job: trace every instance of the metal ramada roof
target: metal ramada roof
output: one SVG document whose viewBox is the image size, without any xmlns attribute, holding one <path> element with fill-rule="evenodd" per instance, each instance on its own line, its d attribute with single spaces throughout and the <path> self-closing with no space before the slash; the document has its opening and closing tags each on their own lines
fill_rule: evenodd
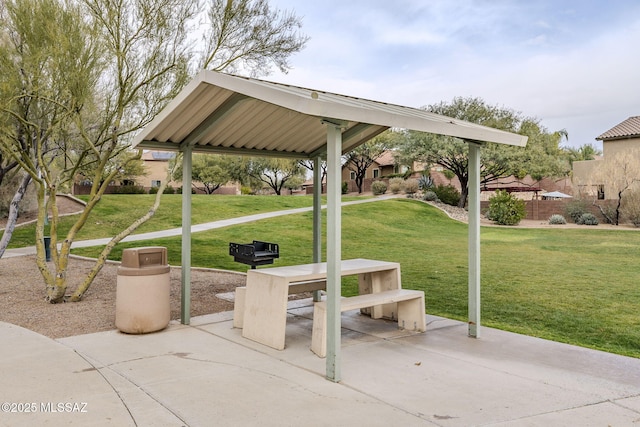
<svg viewBox="0 0 640 427">
<path fill-rule="evenodd" d="M 629 118 L 605 132 L 596 138 L 596 140 L 623 139 L 636 137 L 640 137 L 640 116 L 634 116 Z"/>
<path fill-rule="evenodd" d="M 492 142 L 520 146 L 526 146 L 527 137 L 439 115 L 418 109 L 282 84 L 210 71 L 202 71 L 178 95 L 134 140 L 133 147 L 167 151 L 179 151 L 182 144 L 190 145 L 194 152 L 225 152 L 254 155 L 268 155 L 284 157 L 312 158 L 322 152 L 326 145 L 326 122 L 338 124 L 342 129 L 342 153 L 349 151 L 389 128 L 401 128 L 453 136 L 469 141 Z"/>
</svg>

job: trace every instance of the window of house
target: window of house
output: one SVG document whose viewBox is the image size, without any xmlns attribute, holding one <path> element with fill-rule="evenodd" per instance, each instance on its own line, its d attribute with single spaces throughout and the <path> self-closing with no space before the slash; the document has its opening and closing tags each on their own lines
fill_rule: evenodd
<svg viewBox="0 0 640 427">
<path fill-rule="evenodd" d="M 604 185 L 598 185 L 597 188 L 597 199 L 600 200 L 604 200 L 605 198 L 605 196 Z"/>
<path fill-rule="evenodd" d="M 350 171 L 350 180 L 355 180 L 356 178 L 356 173 L 354 171 Z"/>
<path fill-rule="evenodd" d="M 152 180 L 151 183 L 151 187 L 155 187 L 156 188 L 161 186 L 161 181 L 159 180 Z"/>
<path fill-rule="evenodd" d="M 373 172 L 373 178 L 379 178 L 380 174 L 380 170 L 378 169 L 374 169 Z"/>
</svg>

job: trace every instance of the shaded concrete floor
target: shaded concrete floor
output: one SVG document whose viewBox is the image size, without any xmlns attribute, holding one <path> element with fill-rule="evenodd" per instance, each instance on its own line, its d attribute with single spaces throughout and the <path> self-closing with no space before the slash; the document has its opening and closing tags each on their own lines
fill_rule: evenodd
<svg viewBox="0 0 640 427">
<path fill-rule="evenodd" d="M 325 379 L 325 362 L 310 351 L 312 310 L 310 300 L 291 301 L 287 326 L 287 348 L 280 352 L 242 338 L 241 330 L 232 328 L 232 312 L 193 318 L 191 326 L 172 324 L 164 331 L 143 335 L 128 335 L 112 331 L 51 340 L 13 325 L 0 322 L 0 338 L 4 344 L 0 352 L 1 393 L 5 402 L 41 402 L 86 403 L 85 412 L 2 413 L 0 419 L 2 426 L 30 425 L 245 426 L 348 426 L 358 425 L 381 426 L 640 426 L 640 360 L 485 328 L 481 339 L 467 338 L 465 323 L 427 315 L 428 332 L 421 334 L 397 330 L 395 322 L 371 319 L 353 312 L 343 314 L 342 381 L 336 384 Z"/>
</svg>

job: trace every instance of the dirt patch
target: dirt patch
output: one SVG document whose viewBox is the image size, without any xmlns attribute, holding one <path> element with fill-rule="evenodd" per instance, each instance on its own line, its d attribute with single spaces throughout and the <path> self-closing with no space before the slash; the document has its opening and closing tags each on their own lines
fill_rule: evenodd
<svg viewBox="0 0 640 427">
<path fill-rule="evenodd" d="M 78 213 L 82 211 L 84 207 L 82 203 L 76 200 L 72 197 L 68 197 L 63 195 L 58 195 L 56 199 L 56 205 L 58 209 L 59 215 L 68 215 Z M 17 225 L 27 224 L 33 222 L 37 219 L 37 210 L 26 212 L 20 214 L 16 221 Z M 2 230 L 6 227 L 7 219 L 5 216 L 4 218 L 0 218 L 0 230 Z"/>
<path fill-rule="evenodd" d="M 98 275 L 81 302 L 73 303 L 50 304 L 44 301 L 46 293 L 44 282 L 35 262 L 35 256 L 0 259 L 0 320 L 21 326 L 52 338 L 58 338 L 115 329 L 115 305 L 118 264 L 108 263 Z M 227 292 L 233 292 L 237 286 L 244 286 L 246 280 L 244 274 L 215 270 L 193 269 L 191 273 L 191 316 L 195 316 L 233 310 L 233 303 L 218 296 Z M 171 319 L 180 319 L 181 268 L 170 268 Z M 68 278 L 70 285 L 69 294 L 73 291 L 90 270 L 94 262 L 81 259 L 71 258 Z"/>
</svg>

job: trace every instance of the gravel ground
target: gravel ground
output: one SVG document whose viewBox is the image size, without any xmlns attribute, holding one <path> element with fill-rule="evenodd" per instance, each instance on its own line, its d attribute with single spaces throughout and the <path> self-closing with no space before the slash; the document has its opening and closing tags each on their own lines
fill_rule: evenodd
<svg viewBox="0 0 640 427">
<path fill-rule="evenodd" d="M 0 259 L 0 275 L 2 283 L 0 287 L 0 321 L 16 324 L 52 338 L 58 338 L 115 329 L 115 304 L 117 281 L 117 269 L 119 264 L 107 263 L 94 281 L 81 302 L 71 303 L 50 304 L 45 302 L 46 291 L 43 279 L 35 264 L 35 256 Z M 237 286 L 245 286 L 245 274 L 214 270 L 192 269 L 191 316 L 195 316 L 233 310 L 233 303 L 217 296 L 227 292 L 233 292 Z M 73 257 L 70 261 L 68 281 L 69 287 L 67 294 L 71 294 L 92 267 L 93 262 Z M 180 289 L 181 269 L 172 267 L 170 273 L 171 319 L 180 319 Z"/>
<path fill-rule="evenodd" d="M 107 263 L 95 279 L 81 302 L 73 303 L 50 304 L 45 301 L 46 292 L 44 281 L 35 263 L 35 256 L 0 258 L 0 321 L 16 324 L 52 338 L 58 338 L 115 329 L 115 303 L 117 283 L 117 270 L 119 263 Z M 244 286 L 246 280 L 244 274 L 224 271 L 204 269 L 192 269 L 191 316 L 195 316 L 233 310 L 233 303 L 225 299 L 223 294 L 234 291 L 237 286 Z M 68 285 L 67 295 L 71 294 L 86 276 L 95 262 L 71 256 L 68 272 Z M 170 274 L 171 319 L 180 319 L 180 305 L 181 269 L 172 267 Z M 81 210 L 82 206 L 70 199 L 58 197 L 58 205 L 61 214 L 71 214 Z M 35 220 L 34 214 L 24 214 L 18 219 L 19 224 Z M 0 220 L 0 229 L 6 221 Z M 53 269 L 53 263 L 48 264 Z"/>
</svg>

